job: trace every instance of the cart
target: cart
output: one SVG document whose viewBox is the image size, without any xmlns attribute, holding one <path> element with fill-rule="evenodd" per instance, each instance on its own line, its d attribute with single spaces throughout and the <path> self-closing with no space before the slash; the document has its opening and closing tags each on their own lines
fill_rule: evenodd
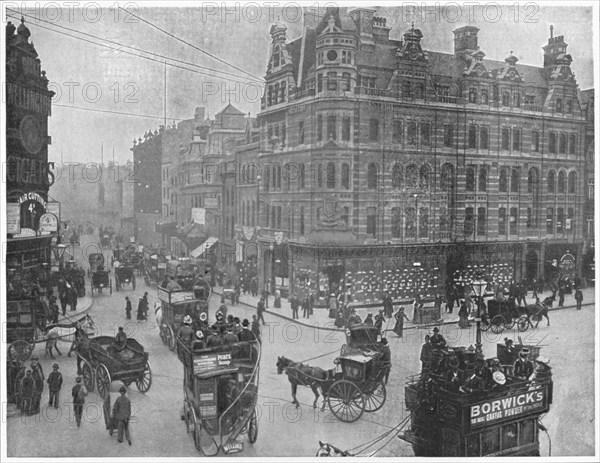
<svg viewBox="0 0 600 463">
<path fill-rule="evenodd" d="M 146 252 L 149 250 L 145 250 L 144 263 L 144 278 L 146 285 L 159 285 L 163 280 L 165 276 L 167 266 L 165 257 L 156 253 Z"/>
<path fill-rule="evenodd" d="M 91 295 L 94 296 L 94 289 L 98 290 L 96 294 L 101 294 L 103 289 L 109 289 L 111 296 L 112 294 L 112 280 L 110 277 L 110 272 L 106 270 L 92 272 L 91 281 Z"/>
<path fill-rule="evenodd" d="M 87 332 L 92 332 L 93 323 L 88 315 L 66 324 L 46 325 L 49 314 L 45 313 L 45 304 L 38 299 L 30 298 L 31 299 L 13 300 L 7 301 L 6 337 L 8 346 L 8 358 L 25 362 L 31 355 L 37 343 L 46 342 L 49 338 L 44 334 L 55 327 L 60 329 L 60 338 L 65 339 L 72 335 L 78 323 L 83 324 Z"/>
<path fill-rule="evenodd" d="M 128 265 L 121 265 L 115 269 L 115 287 L 116 291 L 120 291 L 122 289 L 126 286 L 131 286 L 134 291 L 136 287 L 136 279 L 133 266 Z"/>
<path fill-rule="evenodd" d="M 88 260 L 89 266 L 88 273 L 88 277 L 92 278 L 91 277 L 92 273 L 93 273 L 99 270 L 104 270 L 104 266 L 105 262 L 104 255 L 101 253 L 93 253 L 88 255 Z"/>
<path fill-rule="evenodd" d="M 86 388 L 92 393 L 96 386 L 98 394 L 104 399 L 108 396 L 111 381 L 122 381 L 127 388 L 134 381 L 140 392 L 145 393 L 150 389 L 152 382 L 152 373 L 150 363 L 148 359 L 149 355 L 138 341 L 132 338 L 127 339 L 124 347 L 120 349 L 115 343 L 115 338 L 111 336 L 100 336 L 90 339 L 88 353 L 76 352 L 83 362 L 83 381 Z"/>
<path fill-rule="evenodd" d="M 513 300 L 505 301 L 499 301 L 491 299 L 487 301 L 487 319 L 482 317 L 483 322 L 481 325 L 481 329 L 486 332 L 489 328 L 494 334 L 500 334 L 506 329 L 512 329 L 522 316 L 522 312 Z"/>
<path fill-rule="evenodd" d="M 204 323 L 208 318 L 208 298 L 211 294 L 206 294 L 205 288 L 197 288 L 197 295 L 208 296 L 206 299 L 197 299 L 194 290 L 168 290 L 159 286 L 158 291 L 158 297 L 160 304 L 156 311 L 156 319 L 159 329 L 159 334 L 164 344 L 168 346 L 170 350 L 174 351 L 176 347 L 176 335 L 179 329 L 183 324 L 183 318 L 189 314 L 195 324 Z"/>
<path fill-rule="evenodd" d="M 177 345 L 178 356 L 184 367 L 184 396 L 181 417 L 186 423 L 187 432 L 192 434 L 196 448 L 206 456 L 215 456 L 221 451 L 227 454 L 242 452 L 245 444 L 239 437 L 246 434 L 251 445 L 256 442 L 258 435 L 257 403 L 261 347 L 259 342 L 240 342 L 225 346 L 195 350 L 178 340 Z"/>
<path fill-rule="evenodd" d="M 382 344 L 378 340 L 379 330 L 371 325 L 355 325 L 347 331 L 347 343 L 342 348 L 341 355 L 334 360 L 335 368 L 327 370 L 325 379 L 316 380 L 304 373 L 303 365 L 282 357 L 278 358 L 277 366 L 279 375 L 285 370 L 290 382 L 309 386 L 318 385 L 324 394 L 323 408 L 327 404 L 333 415 L 341 421 L 349 423 L 357 421 L 366 412 L 375 412 L 381 409 L 386 401 L 387 393 L 383 379 L 390 366 L 381 359 Z"/>
</svg>

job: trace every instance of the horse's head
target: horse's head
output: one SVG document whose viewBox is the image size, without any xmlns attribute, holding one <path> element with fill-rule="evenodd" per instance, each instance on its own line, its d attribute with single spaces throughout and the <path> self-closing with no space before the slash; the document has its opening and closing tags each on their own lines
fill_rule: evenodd
<svg viewBox="0 0 600 463">
<path fill-rule="evenodd" d="M 81 322 L 80 328 L 81 328 L 83 332 L 87 335 L 93 335 L 95 330 L 95 324 L 92 319 L 89 315 L 86 315 L 84 319 Z"/>
<path fill-rule="evenodd" d="M 336 447 L 330 444 L 319 441 L 320 446 L 316 453 L 316 457 L 343 457 L 354 456 L 346 451 L 343 451 Z"/>
<path fill-rule="evenodd" d="M 279 356 L 276 364 L 277 368 L 277 372 L 278 374 L 282 374 L 285 368 L 287 368 L 291 362 L 290 360 L 282 356 Z"/>
</svg>

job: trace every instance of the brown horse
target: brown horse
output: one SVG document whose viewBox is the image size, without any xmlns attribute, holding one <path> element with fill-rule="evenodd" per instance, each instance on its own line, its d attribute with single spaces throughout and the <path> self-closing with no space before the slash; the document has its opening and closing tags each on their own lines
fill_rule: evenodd
<svg viewBox="0 0 600 463">
<path fill-rule="evenodd" d="M 282 356 L 277 359 L 277 373 L 281 374 L 285 371 L 291 384 L 292 402 L 298 408 L 300 404 L 297 400 L 296 395 L 298 385 L 310 387 L 315 397 L 313 408 L 317 408 L 317 403 L 319 396 L 318 390 L 327 377 L 327 372 L 319 367 L 314 367 L 290 360 Z M 324 410 L 325 404 L 325 400 L 322 407 Z"/>
<path fill-rule="evenodd" d="M 522 309 L 527 316 L 537 322 L 535 327 L 536 329 L 542 319 L 542 317 L 546 318 L 547 322 L 547 326 L 549 326 L 550 322 L 548 314 L 548 308 L 552 306 L 554 300 L 550 295 L 540 303 L 529 305 Z"/>
</svg>

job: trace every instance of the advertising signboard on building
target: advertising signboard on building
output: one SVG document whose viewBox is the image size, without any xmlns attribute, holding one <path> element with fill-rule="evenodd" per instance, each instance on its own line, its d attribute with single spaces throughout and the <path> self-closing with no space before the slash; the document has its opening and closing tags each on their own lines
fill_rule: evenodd
<svg viewBox="0 0 600 463">
<path fill-rule="evenodd" d="M 16 203 L 7 203 L 6 206 L 7 210 L 6 214 L 7 220 L 7 234 L 18 234 L 21 232 L 20 219 L 20 204 Z"/>
</svg>

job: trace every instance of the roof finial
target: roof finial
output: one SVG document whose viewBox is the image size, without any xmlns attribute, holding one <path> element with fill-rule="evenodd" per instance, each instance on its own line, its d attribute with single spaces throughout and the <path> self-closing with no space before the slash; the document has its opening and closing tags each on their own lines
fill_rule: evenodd
<svg viewBox="0 0 600 463">
<path fill-rule="evenodd" d="M 513 53 L 512 49 L 510 52 L 510 55 L 514 54 Z"/>
<path fill-rule="evenodd" d="M 411 29 L 414 30 L 414 21 L 412 21 L 411 25 Z"/>
<path fill-rule="evenodd" d="M 550 25 L 550 38 L 553 38 L 553 25 Z"/>
<path fill-rule="evenodd" d="M 24 16 L 22 16 L 21 19 L 21 23 L 24 23 L 25 21 Z"/>
</svg>

